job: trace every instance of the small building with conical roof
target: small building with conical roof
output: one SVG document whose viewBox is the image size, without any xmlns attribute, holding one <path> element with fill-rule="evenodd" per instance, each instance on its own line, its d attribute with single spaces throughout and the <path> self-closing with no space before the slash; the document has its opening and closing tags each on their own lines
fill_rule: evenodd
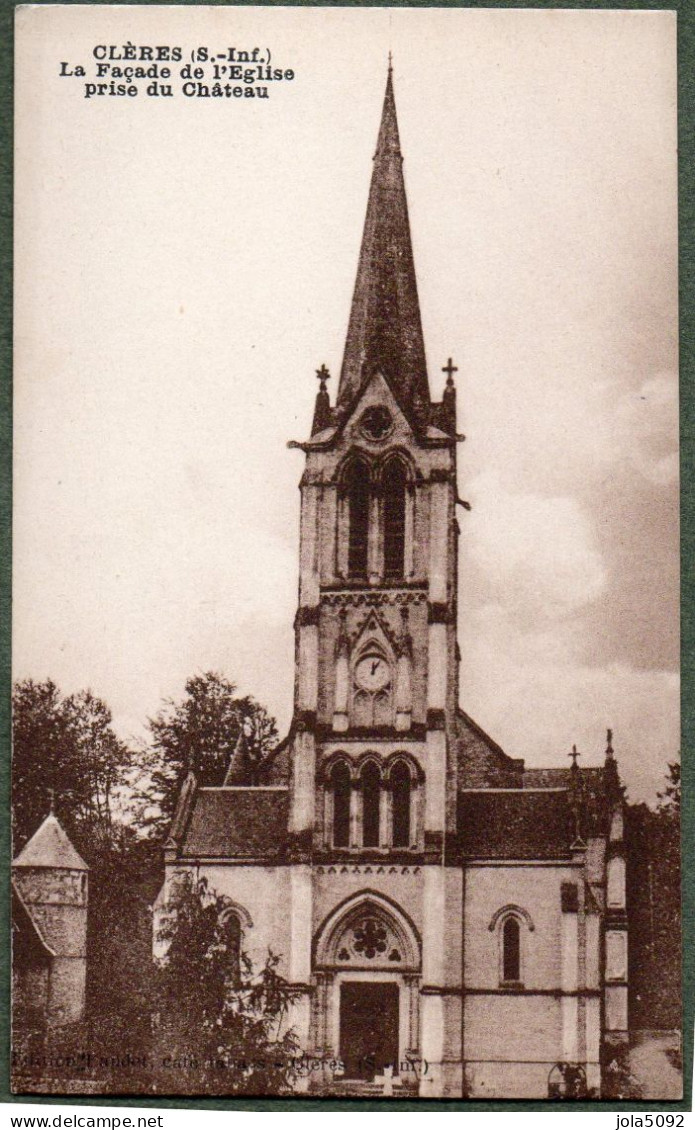
<svg viewBox="0 0 695 1130">
<path fill-rule="evenodd" d="M 82 1021 L 85 1009 L 88 886 L 88 867 L 74 847 L 55 814 L 51 812 L 12 862 L 13 931 L 12 952 L 13 986 L 13 1020 L 15 1025 L 43 1033 Z"/>
</svg>

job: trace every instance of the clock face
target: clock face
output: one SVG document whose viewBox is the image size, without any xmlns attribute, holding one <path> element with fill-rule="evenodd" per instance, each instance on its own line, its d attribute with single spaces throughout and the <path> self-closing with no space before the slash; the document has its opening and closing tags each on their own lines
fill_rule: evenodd
<svg viewBox="0 0 695 1130">
<path fill-rule="evenodd" d="M 383 657 L 372 653 L 362 658 L 357 665 L 355 671 L 355 676 L 358 686 L 365 690 L 373 692 L 380 690 L 387 686 L 390 680 L 390 669 Z"/>
</svg>

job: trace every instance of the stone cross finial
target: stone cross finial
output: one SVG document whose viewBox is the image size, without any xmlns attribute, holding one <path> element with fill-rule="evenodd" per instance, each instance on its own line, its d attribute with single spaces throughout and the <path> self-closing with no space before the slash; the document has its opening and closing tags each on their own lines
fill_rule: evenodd
<svg viewBox="0 0 695 1130">
<path fill-rule="evenodd" d="M 447 387 L 453 387 L 453 374 L 458 372 L 458 367 L 454 365 L 451 357 L 450 356 L 446 364 L 441 370 L 447 374 Z"/>
<path fill-rule="evenodd" d="M 320 382 L 320 391 L 326 391 L 326 382 L 330 377 L 330 373 L 324 362 L 320 368 L 316 370 L 316 376 Z"/>
<path fill-rule="evenodd" d="M 585 845 L 581 833 L 582 797 L 582 789 L 577 760 L 581 755 L 574 744 L 572 749 L 568 755 L 572 760 L 571 771 L 572 775 L 571 782 L 570 805 L 574 818 L 575 830 L 574 840 L 571 845 L 572 849 L 583 849 Z"/>
<path fill-rule="evenodd" d="M 613 733 L 612 729 L 608 727 L 607 732 L 607 744 L 605 752 L 608 759 L 612 759 L 614 752 L 612 745 Z"/>
</svg>

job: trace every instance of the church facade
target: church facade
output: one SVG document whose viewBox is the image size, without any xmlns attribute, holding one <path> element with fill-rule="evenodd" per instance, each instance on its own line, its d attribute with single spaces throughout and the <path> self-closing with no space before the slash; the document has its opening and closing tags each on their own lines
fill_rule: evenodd
<svg viewBox="0 0 695 1130">
<path fill-rule="evenodd" d="M 310 438 L 296 445 L 306 456 L 301 485 L 299 596 L 295 625 L 294 715 L 289 735 L 261 766 L 245 755 L 243 734 L 223 784 L 206 788 L 188 774 L 165 848 L 166 879 L 156 912 L 165 913 L 167 884 L 184 868 L 207 878 L 209 885 L 232 901 L 245 951 L 260 965 L 269 949 L 282 957 L 279 970 L 300 993 L 291 1019 L 303 1051 L 319 1065 L 301 1084 L 313 1094 L 417 1094 L 424 1097 L 537 1098 L 572 1087 L 599 1096 L 603 1063 L 627 1038 L 627 932 L 622 791 L 609 735 L 603 767 L 580 769 L 576 756 L 556 769 L 532 769 L 504 752 L 461 708 L 458 696 L 462 657 L 457 643 L 459 523 L 467 505 L 458 498 L 456 393 L 451 362 L 441 402 L 432 400 L 426 366 L 392 79 L 389 71 L 343 363 L 334 405 L 322 370 Z"/>
</svg>

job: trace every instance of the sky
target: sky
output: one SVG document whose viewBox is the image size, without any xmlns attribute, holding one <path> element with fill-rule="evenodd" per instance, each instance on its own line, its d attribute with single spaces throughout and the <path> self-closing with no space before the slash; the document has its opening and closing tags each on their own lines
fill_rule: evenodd
<svg viewBox="0 0 695 1130">
<path fill-rule="evenodd" d="M 440 398 L 448 356 L 458 365 L 459 491 L 473 509 L 461 514 L 460 583 L 461 706 L 511 755 L 538 766 L 564 765 L 575 742 L 586 766 L 602 762 L 607 726 L 632 800 L 652 799 L 679 747 L 677 254 L 675 14 L 667 12 L 593 10 L 117 7 L 31 6 L 18 11 L 15 291 L 14 677 L 52 678 L 66 694 L 88 686 L 109 704 L 120 736 L 138 740 L 165 697 L 181 697 L 187 676 L 215 668 L 274 712 L 282 731 L 291 718 L 301 456 L 285 444 L 308 437 L 319 365 L 339 373 L 390 49 L 393 53 L 395 91 L 431 389 Z M 201 44 L 215 52 L 258 47 L 295 78 L 271 84 L 268 100 L 184 98 L 178 71 Z M 172 98 L 124 97 L 84 97 L 84 83 L 94 80 L 95 45 L 180 45 Z"/>
</svg>

